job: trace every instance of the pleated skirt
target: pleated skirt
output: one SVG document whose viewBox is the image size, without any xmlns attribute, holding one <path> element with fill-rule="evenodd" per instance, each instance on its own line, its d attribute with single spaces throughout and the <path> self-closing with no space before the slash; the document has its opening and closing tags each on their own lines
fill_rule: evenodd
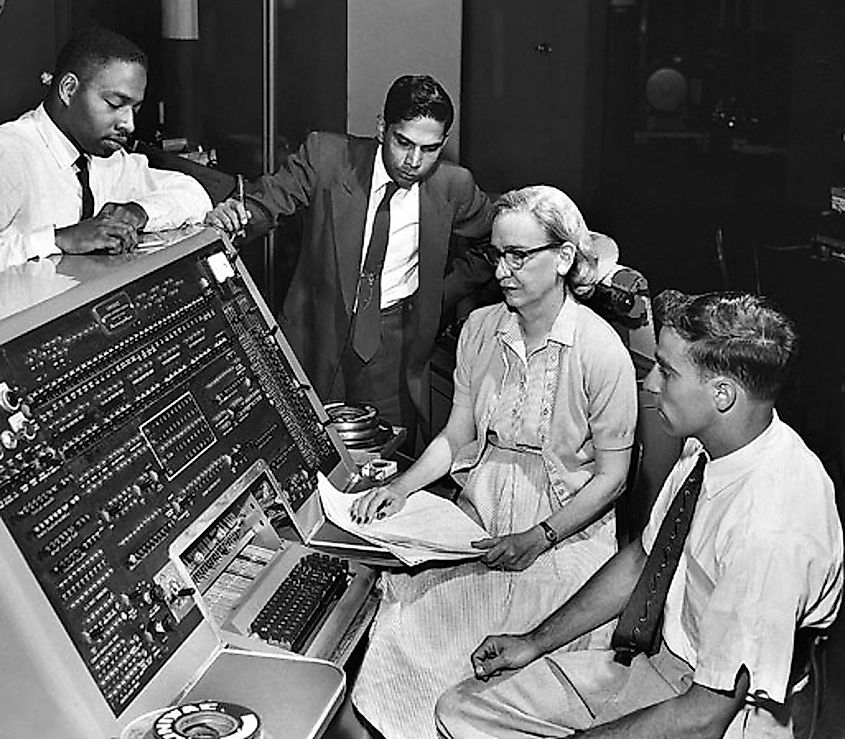
<svg viewBox="0 0 845 739">
<path fill-rule="evenodd" d="M 573 536 L 543 554 L 526 570 L 519 572 L 494 571 L 476 560 L 445 567 L 434 567 L 411 573 L 384 573 L 380 580 L 383 598 L 371 630 L 367 650 L 352 693 L 354 706 L 388 739 L 435 738 L 434 705 L 439 695 L 447 688 L 472 674 L 470 655 L 488 633 L 522 633 L 537 625 L 573 594 L 617 549 L 612 527 L 604 527 L 590 538 Z M 553 513 L 549 481 L 541 455 L 487 444 L 482 460 L 471 472 L 462 495 L 474 506 L 491 537 L 525 531 Z M 568 649 L 606 648 L 613 625 L 607 625 L 569 644 Z"/>
</svg>

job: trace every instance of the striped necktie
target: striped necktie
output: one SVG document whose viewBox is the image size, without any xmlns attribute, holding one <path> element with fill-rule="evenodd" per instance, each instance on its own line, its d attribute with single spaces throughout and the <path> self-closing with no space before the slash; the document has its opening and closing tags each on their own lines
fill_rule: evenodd
<svg viewBox="0 0 845 739">
<path fill-rule="evenodd" d="M 624 609 L 611 639 L 611 648 L 616 652 L 614 660 L 628 666 L 633 658 L 639 651 L 652 655 L 658 645 L 655 638 L 662 619 L 663 609 L 670 584 L 677 567 L 691 524 L 697 501 L 702 485 L 706 455 L 701 452 L 694 467 L 675 496 L 662 522 L 645 565 L 627 605 Z"/>
</svg>

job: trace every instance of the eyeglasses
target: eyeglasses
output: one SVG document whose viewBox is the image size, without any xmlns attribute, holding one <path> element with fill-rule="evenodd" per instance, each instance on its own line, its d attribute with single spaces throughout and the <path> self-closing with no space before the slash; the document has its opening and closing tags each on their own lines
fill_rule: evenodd
<svg viewBox="0 0 845 739">
<path fill-rule="evenodd" d="M 524 248 L 512 246 L 507 246 L 501 249 L 491 244 L 485 245 L 483 251 L 484 256 L 493 267 L 496 268 L 503 257 L 509 269 L 514 270 L 518 270 L 522 268 L 527 260 L 533 255 L 545 250 L 560 247 L 564 242 L 551 242 L 531 248 Z"/>
</svg>

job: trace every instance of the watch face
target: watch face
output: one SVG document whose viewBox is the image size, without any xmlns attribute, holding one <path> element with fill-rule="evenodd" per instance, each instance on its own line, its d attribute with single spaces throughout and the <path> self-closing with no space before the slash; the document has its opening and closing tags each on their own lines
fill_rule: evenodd
<svg viewBox="0 0 845 739">
<path fill-rule="evenodd" d="M 549 542 L 554 543 L 557 541 L 557 536 L 556 532 L 552 529 L 550 525 L 544 521 L 540 525 L 544 532 L 546 538 Z"/>
</svg>

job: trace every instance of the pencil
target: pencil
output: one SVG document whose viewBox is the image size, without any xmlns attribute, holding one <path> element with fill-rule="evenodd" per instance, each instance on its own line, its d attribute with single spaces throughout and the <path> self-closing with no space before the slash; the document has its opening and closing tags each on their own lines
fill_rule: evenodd
<svg viewBox="0 0 845 739">
<path fill-rule="evenodd" d="M 238 200 L 243 208 L 245 208 L 244 189 L 244 179 L 242 174 L 237 174 L 237 196 Z M 240 230 L 235 235 L 243 237 L 246 235 L 243 225 Z"/>
</svg>

